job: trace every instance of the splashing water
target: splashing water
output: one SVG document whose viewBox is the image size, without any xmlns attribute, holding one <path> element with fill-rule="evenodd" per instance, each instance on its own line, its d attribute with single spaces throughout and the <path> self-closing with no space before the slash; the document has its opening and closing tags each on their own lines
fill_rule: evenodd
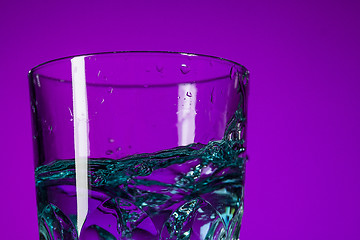
<svg viewBox="0 0 360 240">
<path fill-rule="evenodd" d="M 64 239 L 68 240 L 77 239 L 131 239 L 135 240 L 158 239 L 164 240 L 177 239 L 190 240 L 238 239 L 243 209 L 243 192 L 245 165 L 246 161 L 244 143 L 239 127 L 245 120 L 241 111 L 237 111 L 227 128 L 224 139 L 203 144 L 197 143 L 149 154 L 138 154 L 119 159 L 89 159 L 88 177 L 89 181 L 89 205 L 88 214 L 79 236 L 76 224 L 76 197 L 75 164 L 74 160 L 59 160 L 47 165 L 41 166 L 36 169 L 36 181 L 40 235 L 40 239 Z"/>
</svg>

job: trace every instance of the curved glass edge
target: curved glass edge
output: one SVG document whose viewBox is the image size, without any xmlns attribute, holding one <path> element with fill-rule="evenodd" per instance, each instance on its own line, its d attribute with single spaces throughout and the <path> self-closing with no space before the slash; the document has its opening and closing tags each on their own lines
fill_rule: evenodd
<svg viewBox="0 0 360 240">
<path fill-rule="evenodd" d="M 34 67 L 30 70 L 28 74 L 29 76 L 34 72 L 40 68 L 50 63 L 51 63 L 67 59 L 70 59 L 76 57 L 86 57 L 100 55 L 120 54 L 125 53 L 150 53 L 171 54 L 176 54 L 188 56 L 192 56 L 205 57 L 209 58 L 228 62 L 236 65 L 248 71 L 248 69 L 244 66 L 234 61 L 224 58 L 208 55 L 204 54 L 190 53 L 183 52 L 167 51 L 115 51 L 111 52 L 99 52 L 95 53 L 81 54 L 63 57 L 62 58 L 58 58 L 44 62 Z"/>
</svg>

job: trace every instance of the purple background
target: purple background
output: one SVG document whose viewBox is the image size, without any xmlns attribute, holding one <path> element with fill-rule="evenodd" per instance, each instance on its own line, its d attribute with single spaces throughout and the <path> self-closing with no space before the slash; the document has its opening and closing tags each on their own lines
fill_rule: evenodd
<svg viewBox="0 0 360 240">
<path fill-rule="evenodd" d="M 287 1 L 196 1 L 192 0 L 172 1 L 35 1 L 0 1 L 0 45 L 1 95 L 0 142 L 2 154 L 0 223 L 1 239 L 38 239 L 35 204 L 29 95 L 26 72 L 35 65 L 54 58 L 83 53 L 119 50 L 165 50 L 203 53 L 232 59 L 248 67 L 251 73 L 248 138 L 250 160 L 247 167 L 245 210 L 241 240 L 360 239 L 360 189 L 359 172 L 360 166 L 359 128 L 360 106 L 359 95 L 360 31 L 360 2 L 348 0 L 326 1 Z"/>
</svg>

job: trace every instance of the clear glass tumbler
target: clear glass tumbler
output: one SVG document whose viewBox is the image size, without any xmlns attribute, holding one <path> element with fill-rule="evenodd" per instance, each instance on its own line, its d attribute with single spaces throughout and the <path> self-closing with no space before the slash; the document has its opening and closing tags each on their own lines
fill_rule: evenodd
<svg viewBox="0 0 360 240">
<path fill-rule="evenodd" d="M 92 54 L 63 58 L 47 62 L 32 69 L 29 74 L 34 138 L 36 189 L 40 239 L 87 239 L 131 239 L 136 240 L 159 239 L 163 240 L 176 239 L 191 240 L 238 239 L 243 211 L 244 178 L 246 158 L 245 143 L 247 101 L 249 72 L 242 65 L 225 59 L 196 54 L 165 52 L 114 52 Z"/>
</svg>

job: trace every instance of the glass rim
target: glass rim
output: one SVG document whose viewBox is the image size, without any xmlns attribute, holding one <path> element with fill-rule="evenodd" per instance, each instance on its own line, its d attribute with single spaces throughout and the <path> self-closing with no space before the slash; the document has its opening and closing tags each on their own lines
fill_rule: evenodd
<svg viewBox="0 0 360 240">
<path fill-rule="evenodd" d="M 63 60 L 70 59 L 76 57 L 87 57 L 103 55 L 110 55 L 119 54 L 132 53 L 136 54 L 145 53 L 168 54 L 179 55 L 188 56 L 203 57 L 211 59 L 214 59 L 231 63 L 245 69 L 247 71 L 249 70 L 243 65 L 229 59 L 210 55 L 186 52 L 170 51 L 111 51 L 109 52 L 100 52 L 81 54 L 74 55 L 57 58 L 41 63 L 30 69 L 28 73 L 29 76 L 34 72 L 47 65 L 51 63 L 57 62 Z"/>
</svg>

